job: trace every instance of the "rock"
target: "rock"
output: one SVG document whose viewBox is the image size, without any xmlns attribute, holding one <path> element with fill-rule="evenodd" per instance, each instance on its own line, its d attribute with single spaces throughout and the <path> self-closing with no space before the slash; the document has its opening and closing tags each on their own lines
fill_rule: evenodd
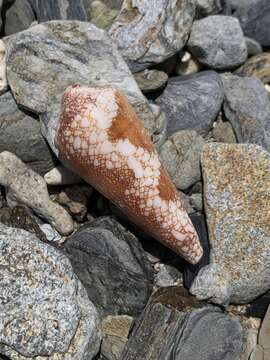
<svg viewBox="0 0 270 360">
<path fill-rule="evenodd" d="M 88 185 L 84 185 L 76 186 L 64 188 L 61 192 L 54 195 L 53 200 L 57 202 L 61 205 L 65 207 L 72 217 L 74 217 L 78 222 L 82 222 L 85 218 L 87 213 L 87 209 L 88 201 L 91 196 L 93 192 L 93 188 Z"/>
<path fill-rule="evenodd" d="M 223 100 L 223 86 L 219 75 L 213 71 L 206 71 L 195 74 L 181 77 L 170 78 L 170 79 L 166 88 L 162 95 L 157 100 L 157 102 L 168 117 L 168 121 L 167 132 L 168 136 L 180 130 L 196 130 L 199 134 L 204 135 L 208 133 L 221 108 Z"/>
<path fill-rule="evenodd" d="M 165 142 L 161 148 L 160 155 L 167 170 L 177 188 L 183 190 L 187 189 L 201 179 L 200 162 L 200 155 L 204 142 L 203 138 L 193 130 L 184 130 L 178 132 L 173 135 Z"/>
<path fill-rule="evenodd" d="M 118 15 L 118 11 L 114 9 L 112 9 L 105 5 L 102 1 L 96 0 L 91 3 L 91 9 L 88 16 L 89 17 L 91 22 L 100 28 L 105 29 L 110 27 L 117 16 Z"/>
<path fill-rule="evenodd" d="M 106 6 L 112 9 L 120 10 L 123 2 L 123 0 L 102 0 L 102 3 Z M 88 14 L 90 14 L 91 10 L 91 7 L 92 3 L 96 0 L 83 0 L 84 4 L 84 6 Z"/>
<path fill-rule="evenodd" d="M 179 191 L 181 198 L 184 204 L 186 210 L 188 214 L 189 215 L 194 213 L 195 211 L 191 204 L 191 199 L 188 195 L 183 192 Z"/>
<path fill-rule="evenodd" d="M 156 130 L 155 131 L 151 136 L 151 140 L 155 147 L 156 147 L 158 151 L 160 148 L 166 140 L 167 138 L 167 128 L 168 120 L 166 115 L 157 104 L 153 103 L 150 103 L 150 106 L 155 117 L 155 126 Z"/>
<path fill-rule="evenodd" d="M 263 52 L 263 50 L 260 44 L 255 40 L 251 38 L 247 37 L 245 37 L 246 44 L 248 53 L 248 57 L 250 57 L 259 54 Z"/>
<path fill-rule="evenodd" d="M 259 144 L 270 151 L 270 124 L 269 120 L 270 116 L 270 104 L 268 95 L 262 83 L 258 79 L 252 78 L 235 76 L 228 73 L 223 76 L 223 81 L 225 94 L 224 109 L 225 116 L 230 122 L 236 135 L 238 142 L 243 143 Z"/>
<path fill-rule="evenodd" d="M 259 332 L 258 343 L 264 350 L 270 350 L 270 306 L 269 306 L 263 321 Z"/>
<path fill-rule="evenodd" d="M 243 352 L 239 360 L 244 360 L 251 359 L 250 356 L 256 347 L 258 336 L 258 329 L 260 326 L 260 320 L 254 318 L 250 318 L 250 319 L 243 321 L 245 322 L 242 321 L 246 334 L 245 339 L 246 337 Z"/>
<path fill-rule="evenodd" d="M 202 212 L 203 210 L 203 197 L 201 193 L 195 193 L 190 196 L 190 202 L 193 208 L 197 211 Z"/>
<path fill-rule="evenodd" d="M 270 46 L 270 29 L 269 25 L 270 21 L 270 4 L 268 0 L 251 0 L 243 2 L 243 6 L 239 5 L 235 8 L 233 15 L 239 19 L 241 26 L 245 35 L 254 39 L 259 42 L 263 46 Z"/>
<path fill-rule="evenodd" d="M 0 96 L 0 126 L 1 130 L 0 135 L 0 152 L 5 151 L 9 151 L 15 154 L 34 170 L 42 175 L 53 168 L 55 166 L 56 160 L 40 131 L 40 123 L 36 118 L 19 110 L 15 101 L 11 93 L 8 92 Z"/>
<path fill-rule="evenodd" d="M 39 241 L 34 235 L 23 230 L 10 228 L 0 224 L 1 229 L 0 234 L 1 272 L 0 287 L 1 295 L 0 326 L 0 353 L 12 359 L 17 360 L 36 359 L 40 360 L 51 359 L 63 359 L 68 360 L 93 359 L 99 349 L 100 339 L 100 329 L 98 313 L 88 298 L 85 290 L 74 274 L 70 263 L 64 254 L 52 247 Z"/>
<path fill-rule="evenodd" d="M 40 116 L 44 125 L 43 132 L 52 149 L 57 153 L 54 143 L 55 130 L 57 126 L 60 112 L 62 94 L 69 85 L 75 82 L 88 86 L 109 85 L 119 87 L 126 95 L 151 135 L 157 131 L 154 116 L 148 102 L 139 89 L 131 73 L 119 53 L 116 47 L 104 30 L 100 29 L 89 23 L 69 21 L 53 21 L 47 23 L 34 26 L 23 32 L 16 34 L 8 41 L 7 74 L 10 86 L 17 102 L 21 106 L 42 115 Z"/>
<path fill-rule="evenodd" d="M 56 167 L 55 167 L 44 175 L 44 179 L 48 185 L 52 186 L 63 185 L 68 185 L 80 183 L 82 182 L 82 179 L 68 169 L 63 166 L 61 164 Z"/>
<path fill-rule="evenodd" d="M 255 77 L 262 81 L 265 85 L 266 84 L 270 83 L 270 53 L 265 52 L 267 53 L 262 53 L 255 55 L 247 60 L 245 64 L 235 71 L 236 74 L 240 76 Z"/>
<path fill-rule="evenodd" d="M 158 268 L 158 272 L 155 276 L 154 283 L 156 287 L 166 287 L 170 286 L 181 285 L 182 283 L 182 275 L 180 271 L 176 268 L 172 266 L 165 264 L 159 263 L 157 267 L 156 265 L 155 268 Z"/>
<path fill-rule="evenodd" d="M 133 318 L 129 316 L 125 315 L 118 316 L 107 316 L 102 322 L 102 330 L 103 336 L 101 349 L 101 353 L 106 359 L 111 360 L 117 360 L 121 358 L 121 354 L 128 339 L 128 335 L 133 322 Z"/>
<path fill-rule="evenodd" d="M 112 25 L 109 32 L 111 36 L 116 42 L 123 55 L 132 71 L 135 72 L 145 69 L 151 65 L 159 63 L 172 56 L 182 49 L 187 41 L 195 14 L 195 4 L 194 0 L 184 0 L 177 2 L 173 0 L 139 0 L 135 2 L 131 2 L 128 0 L 124 0 L 120 13 Z"/>
<path fill-rule="evenodd" d="M 200 63 L 210 68 L 221 70 L 232 69 L 244 63 L 247 58 L 247 48 L 243 33 L 238 20 L 232 17 L 220 15 L 213 15 L 194 22 L 188 43 L 188 49 Z"/>
<path fill-rule="evenodd" d="M 42 231 L 45 235 L 46 237 L 49 242 L 55 242 L 60 243 L 64 240 L 63 239 L 59 233 L 49 224 L 45 223 L 44 223 L 40 225 L 41 232 Z"/>
<path fill-rule="evenodd" d="M 122 354 L 121 360 L 127 360 L 146 359 L 153 360 L 157 359 L 188 360 L 194 359 L 207 360 L 234 360 L 238 359 L 242 349 L 244 333 L 240 323 L 236 318 L 223 314 L 220 309 L 213 307 L 203 307 L 197 303 L 193 298 L 187 295 L 181 287 L 172 286 L 174 287 L 161 288 L 152 295 L 144 311 L 135 325 L 124 350 Z"/>
<path fill-rule="evenodd" d="M 7 91 L 8 87 L 7 79 L 6 74 L 6 48 L 5 44 L 1 39 L 0 42 L 0 95 Z M 1 8 L 1 0 L 0 1 L 0 10 Z"/>
<path fill-rule="evenodd" d="M 264 360 L 264 353 L 263 349 L 259 346 L 258 345 L 252 354 L 251 353 L 250 360 Z"/>
<path fill-rule="evenodd" d="M 76 20 L 87 21 L 87 17 L 83 2 L 83 0 L 45 0 L 47 1 L 41 0 L 28 0 L 32 6 L 35 13 L 36 13 L 38 22 L 44 22 L 52 20 Z"/>
<path fill-rule="evenodd" d="M 207 221 L 211 251 L 210 265 L 201 269 L 192 285 L 190 291 L 200 299 L 208 299 L 219 304 L 226 304 L 230 303 L 241 304 L 248 303 L 266 291 L 270 288 L 270 259 L 269 255 L 270 235 L 269 223 L 270 219 L 269 203 L 270 199 L 269 189 L 270 183 L 270 154 L 257 145 L 237 144 L 212 144 L 205 146 L 202 155 L 202 165 L 204 184 L 204 203 Z"/>
<path fill-rule="evenodd" d="M 113 219 L 108 217 L 104 217 L 82 227 L 72 236 L 68 240 L 65 244 L 65 250 L 72 263 L 75 272 L 86 288 L 89 297 L 100 311 L 102 316 L 124 314 L 135 316 L 140 313 L 147 301 L 151 291 L 153 278 L 153 270 L 141 246 L 135 236 L 125 229 L 117 222 Z"/>
<path fill-rule="evenodd" d="M 22 161 L 13 154 L 6 151 L 0 152 L 0 184 L 5 186 L 8 202 L 10 206 L 14 206 L 18 204 L 22 204 L 31 208 L 38 215 L 47 220 L 56 228 L 58 232 L 64 235 L 70 234 L 73 230 L 73 223 L 69 214 L 59 205 L 50 200 L 46 184 L 43 178 L 25 165 Z"/>
<path fill-rule="evenodd" d="M 147 69 L 142 71 L 135 74 L 135 79 L 140 89 L 143 93 L 147 93 L 159 90 L 165 87 L 166 84 L 168 80 L 168 75 L 164 72 L 157 70 L 154 69 L 150 70 Z"/>
<path fill-rule="evenodd" d="M 33 23 L 36 19 L 32 9 L 28 1 L 26 0 L 15 0 L 15 1 L 11 6 L 6 12 L 5 17 L 5 35 L 10 35 L 24 30 L 30 27 L 31 23 Z"/>
<path fill-rule="evenodd" d="M 220 117 L 215 123 L 214 121 L 212 132 L 212 136 L 214 141 L 217 142 L 231 143 L 235 143 L 237 142 L 236 137 L 231 124 L 227 121 L 223 121 Z"/>
<path fill-rule="evenodd" d="M 196 8 L 197 18 L 201 18 L 207 16 L 217 14 L 221 12 L 223 7 L 222 6 L 222 0 L 196 0 Z"/>
<path fill-rule="evenodd" d="M 190 53 L 186 52 L 185 52 L 183 56 L 180 56 L 180 61 L 177 65 L 176 70 L 177 75 L 181 76 L 185 75 L 189 75 L 194 74 L 200 71 L 201 70 L 201 66 L 199 63 Z"/>
</svg>

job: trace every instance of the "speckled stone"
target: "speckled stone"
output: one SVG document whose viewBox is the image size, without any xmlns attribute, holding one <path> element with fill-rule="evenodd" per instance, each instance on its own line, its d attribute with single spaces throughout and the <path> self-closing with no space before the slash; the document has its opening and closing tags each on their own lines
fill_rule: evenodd
<svg viewBox="0 0 270 360">
<path fill-rule="evenodd" d="M 191 287 L 191 293 L 195 295 L 200 299 L 210 299 L 217 304 L 236 303 L 247 303 L 267 291 L 270 287 L 270 257 L 269 253 L 270 239 L 270 196 L 269 192 L 270 184 L 270 154 L 260 147 L 255 145 L 239 144 L 212 144 L 205 146 L 202 155 L 202 164 L 204 184 L 204 201 L 211 248 L 210 265 L 201 269 Z"/>
<path fill-rule="evenodd" d="M 154 69 L 150 70 L 147 69 L 142 71 L 135 74 L 134 76 L 137 83 L 139 87 L 143 93 L 147 93 L 155 91 L 164 88 L 168 80 L 168 76 L 165 72 Z"/>
<path fill-rule="evenodd" d="M 270 83 L 270 54 L 269 52 L 265 52 L 253 56 L 246 61 L 244 65 L 243 65 L 238 69 L 235 72 L 237 75 L 251 77 L 255 77 L 262 81 L 262 82 L 266 84 Z"/>
</svg>

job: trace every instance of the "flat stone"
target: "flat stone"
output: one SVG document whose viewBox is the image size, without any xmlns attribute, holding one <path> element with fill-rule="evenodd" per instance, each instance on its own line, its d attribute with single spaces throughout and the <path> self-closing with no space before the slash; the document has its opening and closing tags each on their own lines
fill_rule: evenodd
<svg viewBox="0 0 270 360">
<path fill-rule="evenodd" d="M 168 75 L 164 72 L 155 69 L 151 70 L 146 69 L 142 71 L 135 74 L 135 79 L 140 89 L 143 93 L 147 93 L 159 90 L 165 87 L 166 84 L 168 80 Z"/>
<path fill-rule="evenodd" d="M 235 68 L 245 62 L 247 58 L 247 48 L 243 33 L 238 20 L 233 17 L 221 15 L 213 15 L 194 22 L 192 28 L 188 43 L 188 49 L 197 59 L 201 63 L 210 68 L 221 70 Z"/>
<path fill-rule="evenodd" d="M 269 206 L 270 200 L 269 188 L 270 184 L 270 154 L 258 145 L 238 144 L 217 144 L 213 143 L 205 146 L 202 155 L 202 165 L 204 185 L 204 204 L 207 221 L 211 251 L 210 264 L 201 269 L 189 290 L 200 299 L 208 299 L 219 304 L 226 304 L 230 303 L 239 304 L 248 303 L 270 289 L 270 258 L 269 254 L 270 236 L 270 210 Z"/>
<path fill-rule="evenodd" d="M 90 224 L 87 224 L 81 228 L 72 236 L 67 241 L 64 246 L 67 254 L 73 266 L 75 272 L 84 285 L 90 298 L 100 311 L 102 316 L 124 314 L 135 316 L 139 314 L 145 305 L 151 292 L 153 277 L 153 269 L 142 248 L 135 236 L 121 226 L 118 222 L 111 218 L 107 217 L 103 217 L 98 219 Z"/>
<path fill-rule="evenodd" d="M 18 107 L 10 91 L 0 96 L 0 126 L 1 130 L 0 135 L 0 152 L 5 151 L 6 150 L 15 154 L 35 171 L 42 175 L 51 170 L 55 165 L 57 161 L 41 133 L 39 120 L 33 116 L 18 109 Z"/>
<path fill-rule="evenodd" d="M 172 78 L 169 79 L 168 84 L 165 90 L 157 100 L 157 102 L 168 117 L 167 134 L 169 136 L 180 130 L 194 130 L 202 135 L 206 135 L 210 130 L 221 108 L 224 95 L 222 82 L 218 74 L 213 71 L 205 71 L 196 74 Z"/>
<path fill-rule="evenodd" d="M 227 73 L 222 76 L 225 91 L 224 110 L 225 116 L 230 122 L 236 135 L 238 142 L 243 143 L 248 143 L 257 144 L 263 146 L 265 149 L 270 150 L 270 124 L 269 120 L 270 116 L 270 104 L 268 94 L 261 81 L 253 77 L 240 77 Z"/>
<path fill-rule="evenodd" d="M 59 19 L 66 20 L 76 20 L 87 21 L 87 17 L 83 2 L 83 0 L 45 0 L 47 1 L 41 0 L 28 0 L 32 6 L 37 16 L 38 22 L 45 22 L 51 20 L 55 20 Z"/>
<path fill-rule="evenodd" d="M 175 54 L 183 48 L 188 38 L 195 15 L 195 0 L 183 0 L 179 2 L 172 0 L 137 0 L 135 3 L 125 0 L 118 16 L 112 25 L 109 32 L 111 36 L 116 42 L 123 55 L 132 71 L 136 72 L 144 69 L 154 64 L 160 63 Z"/>
<path fill-rule="evenodd" d="M 30 26 L 36 19 L 33 11 L 32 8 L 27 0 L 15 0 L 15 1 L 7 11 L 6 10 L 5 17 L 5 35 L 10 35 L 24 30 L 30 27 Z"/>
<path fill-rule="evenodd" d="M 68 86 L 74 83 L 90 86 L 112 85 L 120 88 L 126 95 L 144 124 L 150 135 L 158 131 L 156 127 L 155 118 L 147 100 L 140 91 L 132 75 L 113 42 L 104 30 L 98 28 L 90 23 L 74 21 L 52 21 L 44 24 L 36 25 L 25 31 L 12 36 L 7 45 L 7 75 L 10 86 L 17 103 L 27 109 L 41 115 L 41 119 L 44 125 L 43 133 L 53 150 L 57 154 L 54 142 L 55 130 L 57 126 L 60 112 L 62 94 Z"/>
<path fill-rule="evenodd" d="M 177 188 L 183 190 L 187 189 L 201 179 L 200 160 L 201 151 L 205 142 L 203 138 L 193 130 L 184 130 L 176 133 L 169 138 L 163 145 L 160 151 L 160 155 L 167 170 Z"/>
<path fill-rule="evenodd" d="M 246 61 L 245 64 L 235 71 L 235 74 L 240 75 L 238 76 L 254 77 L 258 78 L 260 80 L 265 84 L 266 84 L 270 83 L 270 53 L 264 52 L 266 53 L 261 53 L 253 56 Z"/>
<path fill-rule="evenodd" d="M 11 359 L 18 360 L 34 359 L 41 360 L 49 359 L 56 360 L 71 360 L 92 359 L 98 351 L 101 337 L 98 313 L 88 298 L 85 290 L 74 274 L 70 263 L 64 254 L 49 245 L 42 243 L 32 234 L 20 229 L 10 228 L 0 224 L 0 243 L 1 273 L 0 286 L 1 294 L 0 327 L 0 352 Z"/>
<path fill-rule="evenodd" d="M 25 205 L 29 207 L 38 215 L 44 218 L 54 226 L 58 232 L 64 235 L 70 234 L 73 230 L 74 227 L 73 222 L 69 214 L 59 205 L 50 200 L 46 184 L 43 178 L 25 165 L 22 161 L 13 154 L 6 151 L 0 152 L 0 184 L 4 186 L 6 191 L 7 199 L 9 206 L 13 207 L 19 204 Z"/>
</svg>

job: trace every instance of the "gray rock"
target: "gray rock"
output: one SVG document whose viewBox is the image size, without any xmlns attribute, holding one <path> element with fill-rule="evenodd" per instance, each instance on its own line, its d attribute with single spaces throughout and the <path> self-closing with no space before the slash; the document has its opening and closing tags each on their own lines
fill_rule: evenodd
<svg viewBox="0 0 270 360">
<path fill-rule="evenodd" d="M 230 122 L 236 135 L 238 142 L 251 143 L 257 144 L 262 146 L 268 150 L 270 150 L 270 104 L 268 94 L 263 85 L 262 82 L 255 78 L 243 77 L 232 75 L 228 73 L 223 76 L 223 81 L 225 94 L 224 109 L 225 116 Z"/>
<path fill-rule="evenodd" d="M 108 7 L 112 9 L 115 9 L 120 10 L 123 2 L 123 0 L 102 0 L 103 3 Z M 83 0 L 84 4 L 84 6 L 87 12 L 90 9 L 92 4 L 95 0 Z"/>
<path fill-rule="evenodd" d="M 135 360 L 140 359 L 155 360 L 159 359 L 166 360 L 238 360 L 242 349 L 244 333 L 240 323 L 237 318 L 223 314 L 220 309 L 213 307 L 203 307 L 194 302 L 193 298 L 184 293 L 183 288 L 175 287 L 162 288 L 153 294 L 147 306 L 135 325 L 128 342 L 122 354 L 121 360 Z"/>
<path fill-rule="evenodd" d="M 121 314 L 138 315 L 146 303 L 151 292 L 151 283 L 153 280 L 153 270 L 139 242 L 131 233 L 127 231 L 116 221 L 110 218 L 100 218 L 94 222 L 79 229 L 65 244 L 66 252 L 71 261 L 75 272 L 86 288 L 89 297 L 97 307 L 103 316 Z"/>
<path fill-rule="evenodd" d="M 263 52 L 262 46 L 254 39 L 247 37 L 245 37 L 246 44 L 248 53 L 248 57 L 259 54 Z"/>
<path fill-rule="evenodd" d="M 70 263 L 64 254 L 52 247 L 41 242 L 33 235 L 23 230 L 10 228 L 0 224 L 1 277 L 0 282 L 1 295 L 0 326 L 0 352 L 14 360 L 36 359 L 40 360 L 47 359 L 58 360 L 62 359 L 71 360 L 92 359 L 97 353 L 100 342 L 100 327 L 98 314 L 94 306 L 88 298 L 85 290 L 74 274 Z"/>
<path fill-rule="evenodd" d="M 231 123 L 227 121 L 222 121 L 224 120 L 220 117 L 215 123 L 214 121 L 212 132 L 211 130 L 211 135 L 214 141 L 217 142 L 231 143 L 235 143 L 237 142 L 235 134 L 233 129 Z"/>
<path fill-rule="evenodd" d="M 167 134 L 169 136 L 178 131 L 190 129 L 195 130 L 202 135 L 206 135 L 209 131 L 221 108 L 224 95 L 222 82 L 218 74 L 213 71 L 205 71 L 196 74 L 180 77 L 171 78 L 163 94 L 157 99 L 157 103 L 161 106 L 161 108 L 166 114 L 168 118 Z"/>
<path fill-rule="evenodd" d="M 51 20 L 55 20 L 59 19 L 66 20 L 76 20 L 87 21 L 87 17 L 83 2 L 83 0 L 45 0 L 47 1 L 41 0 L 28 0 L 32 6 L 37 16 L 38 22 L 45 22 Z"/>
<path fill-rule="evenodd" d="M 245 39 L 241 28 L 238 19 L 232 17 L 221 15 L 213 15 L 194 22 L 188 43 L 188 47 L 191 53 L 203 64 L 210 68 L 221 70 L 234 68 L 244 63 L 247 58 L 247 49 Z"/>
<path fill-rule="evenodd" d="M 123 90 L 151 135 L 157 130 L 154 116 L 148 102 L 139 89 L 133 77 L 114 44 L 104 31 L 89 23 L 70 21 L 53 21 L 47 23 L 34 26 L 23 32 L 16 34 L 8 41 L 7 60 L 7 74 L 11 89 L 18 104 L 41 115 L 44 126 L 43 132 L 53 150 L 57 154 L 54 144 L 54 136 L 59 117 L 62 94 L 69 85 L 75 82 L 90 86 L 107 85 L 113 85 Z"/>
<path fill-rule="evenodd" d="M 270 213 L 269 209 L 270 197 L 269 189 L 270 185 L 270 154 L 257 145 L 237 144 L 212 144 L 205 146 L 202 155 L 202 164 L 204 184 L 204 205 L 206 213 L 211 249 L 210 264 L 201 269 L 192 285 L 190 291 L 200 299 L 208 299 L 219 304 L 233 303 L 238 304 L 249 302 L 265 292 L 270 288 L 270 258 L 269 254 L 270 238 Z"/>
<path fill-rule="evenodd" d="M 146 70 L 136 73 L 134 77 L 140 89 L 143 93 L 147 93 L 155 91 L 164 88 L 168 80 L 168 75 L 164 72 L 154 69 L 150 70 L 146 69 Z"/>
<path fill-rule="evenodd" d="M 159 263 L 161 264 L 157 264 L 158 266 L 158 271 L 155 275 L 154 283 L 156 287 L 164 287 L 177 285 L 181 285 L 182 281 L 182 275 L 180 271 L 176 268 L 172 266 L 165 264 Z M 155 268 L 157 267 L 156 265 Z"/>
<path fill-rule="evenodd" d="M 38 215 L 45 219 L 53 225 L 59 233 L 66 235 L 71 233 L 74 228 L 73 222 L 70 216 L 64 208 L 50 200 L 45 180 L 38 174 L 29 168 L 18 158 L 13 154 L 6 151 L 0 152 L 0 184 L 5 187 L 8 203 L 11 208 L 18 204 L 22 204 L 31 208 Z"/>
<path fill-rule="evenodd" d="M 259 345 L 265 350 L 270 350 L 270 304 L 262 323 L 259 334 L 258 341 Z"/>
<path fill-rule="evenodd" d="M 159 63 L 172 56 L 182 49 L 187 41 L 195 14 L 195 0 L 184 0 L 180 1 L 170 0 L 138 0 L 135 2 L 124 0 L 123 4 L 119 15 L 111 26 L 109 33 L 116 42 L 123 55 L 132 71 L 136 72 L 144 69 L 153 64 Z"/>
<path fill-rule="evenodd" d="M 106 6 L 102 1 L 96 0 L 91 3 L 91 7 L 88 11 L 88 17 L 90 21 L 91 22 L 100 28 L 105 29 L 110 27 L 117 16 L 118 15 L 118 11 L 114 9 L 112 9 Z"/>
<path fill-rule="evenodd" d="M 223 7 L 222 6 L 222 0 L 196 0 L 196 8 L 197 18 L 199 18 L 211 15 L 217 14 L 221 12 Z"/>
<path fill-rule="evenodd" d="M 15 1 L 11 6 L 6 12 L 5 17 L 5 35 L 10 35 L 24 30 L 30 27 L 31 23 L 33 23 L 36 19 L 32 9 L 28 1 L 26 0 L 15 0 Z"/>
<path fill-rule="evenodd" d="M 35 171 L 43 175 L 54 167 L 57 161 L 41 133 L 39 120 L 19 110 L 15 101 L 11 93 L 8 92 L 0 96 L 0 152 L 5 150 L 14 153 Z"/>
<path fill-rule="evenodd" d="M 165 142 L 161 148 L 160 155 L 167 170 L 177 188 L 183 190 L 187 189 L 201 179 L 200 158 L 201 151 L 204 144 L 204 139 L 193 130 L 184 130 L 176 133 Z"/>
</svg>

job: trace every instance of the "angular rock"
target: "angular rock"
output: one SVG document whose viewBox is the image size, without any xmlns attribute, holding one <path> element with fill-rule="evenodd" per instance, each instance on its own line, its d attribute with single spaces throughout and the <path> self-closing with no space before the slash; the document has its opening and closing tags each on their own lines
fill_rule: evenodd
<svg viewBox="0 0 270 360">
<path fill-rule="evenodd" d="M 164 72 L 157 70 L 154 69 L 150 70 L 146 69 L 146 70 L 136 73 L 134 77 L 140 89 L 143 93 L 147 93 L 155 91 L 164 88 L 168 80 L 168 75 Z"/>
<path fill-rule="evenodd" d="M 195 17 L 199 18 L 211 15 L 217 14 L 221 12 L 223 7 L 222 6 L 222 0 L 196 0 L 196 10 L 197 16 Z"/>
<path fill-rule="evenodd" d="M 268 84 L 270 83 L 270 53 L 264 52 L 266 53 L 262 53 L 255 55 L 247 60 L 244 65 L 243 65 L 238 69 L 234 73 L 240 76 L 255 77 L 262 81 L 263 83 Z"/>
<path fill-rule="evenodd" d="M 225 116 L 230 122 L 236 135 L 238 142 L 243 143 L 248 143 L 257 144 L 263 146 L 265 149 L 270 150 L 270 104 L 268 94 L 263 85 L 262 82 L 255 78 L 241 77 L 227 73 L 222 77 L 223 81 L 225 94 L 224 109 Z"/>
<path fill-rule="evenodd" d="M 41 0 L 28 0 L 32 6 L 37 16 L 38 22 L 44 22 L 52 20 L 76 20 L 87 21 L 87 17 L 83 2 L 83 0 L 45 0 L 47 1 Z"/>
<path fill-rule="evenodd" d="M 156 287 L 166 287 L 170 286 L 181 285 L 182 283 L 182 275 L 180 271 L 176 268 L 172 266 L 166 264 L 158 263 L 160 264 L 156 264 L 155 269 L 158 268 L 158 272 L 155 276 L 154 283 Z"/>
<path fill-rule="evenodd" d="M 6 190 L 6 193 L 9 206 L 15 206 L 18 204 L 23 204 L 31 208 L 38 215 L 49 221 L 61 234 L 65 235 L 70 234 L 73 230 L 73 222 L 69 214 L 59 205 L 50 200 L 46 184 L 43 178 L 25 165 L 22 161 L 13 154 L 6 151 L 0 152 L 0 184 L 4 186 Z"/>
<path fill-rule="evenodd" d="M 193 298 L 187 295 L 181 287 L 174 286 L 160 289 L 152 295 L 144 311 L 137 322 L 130 336 L 122 355 L 121 360 L 134 360 L 141 359 L 154 360 L 158 359 L 167 360 L 193 360 L 197 359 L 204 360 L 238 360 L 242 349 L 244 333 L 240 323 L 237 319 L 222 313 L 220 309 L 213 307 L 200 307 Z"/>
<path fill-rule="evenodd" d="M 18 109 L 17 105 L 11 93 L 8 92 L 0 96 L 0 152 L 5 151 L 9 151 L 15 154 L 35 171 L 42 175 L 51 170 L 55 166 L 56 160 L 53 154 L 41 133 L 39 120 L 29 115 Z"/>
<path fill-rule="evenodd" d="M 167 170 L 177 188 L 183 190 L 187 189 L 201 179 L 200 160 L 200 156 L 204 143 L 204 139 L 193 130 L 184 130 L 176 133 L 169 138 L 163 145 L 160 151 L 160 155 Z"/>
<path fill-rule="evenodd" d="M 102 316 L 119 314 L 138 315 L 146 303 L 151 292 L 153 277 L 153 270 L 141 246 L 135 236 L 125 229 L 116 221 L 111 218 L 104 217 L 82 227 L 65 243 L 66 252 L 73 266 L 75 272 L 84 285 L 90 298 L 100 311 Z"/>
<path fill-rule="evenodd" d="M 213 15 L 200 20 L 195 21 L 193 24 L 191 34 L 188 43 L 188 48 L 189 50 L 199 62 L 210 68 L 221 70 L 224 70 L 234 68 L 244 63 L 247 58 L 247 48 L 243 33 L 237 18 L 221 15 Z"/>
<path fill-rule="evenodd" d="M 157 131 L 154 116 L 148 102 L 139 89 L 133 77 L 114 44 L 104 30 L 100 29 L 89 23 L 70 21 L 53 21 L 47 23 L 34 26 L 23 32 L 16 34 L 8 41 L 7 60 L 7 74 L 10 86 L 17 103 L 28 110 L 41 114 L 41 118 L 44 124 L 43 132 L 53 150 L 57 154 L 54 142 L 55 131 L 58 121 L 62 96 L 67 86 L 75 82 L 90 86 L 112 85 L 120 88 L 126 95 L 151 135 Z"/>
<path fill-rule="evenodd" d="M 5 35 L 10 35 L 24 30 L 30 27 L 30 26 L 36 19 L 33 11 L 28 1 L 26 0 L 15 0 L 15 1 L 11 6 L 6 12 L 5 17 Z"/>
<path fill-rule="evenodd" d="M 222 82 L 218 74 L 213 71 L 205 71 L 196 74 L 180 77 L 171 78 L 164 92 L 157 100 L 157 102 L 168 117 L 168 121 L 167 132 L 168 136 L 180 130 L 196 130 L 199 134 L 204 135 L 208 133 L 221 108 L 224 95 Z"/>
<path fill-rule="evenodd" d="M 61 164 L 55 167 L 44 175 L 44 179 L 48 185 L 53 186 L 62 185 L 66 185 L 77 184 L 82 182 L 82 179 L 80 178 L 62 165 Z"/>
<path fill-rule="evenodd" d="M 0 224 L 0 245 L 1 271 L 0 288 L 1 292 L 0 323 L 0 353 L 12 359 L 17 360 L 35 359 L 42 360 L 48 359 L 69 360 L 93 359 L 99 349 L 100 339 L 100 329 L 98 313 L 88 298 L 85 290 L 74 274 L 70 263 L 63 253 L 41 242 L 33 235 L 23 230 L 10 228 Z"/>
<path fill-rule="evenodd" d="M 219 304 L 233 303 L 237 304 L 248 303 L 265 292 L 270 288 L 270 258 L 269 254 L 270 238 L 270 196 L 269 192 L 270 182 L 270 154 L 257 145 L 237 144 L 216 144 L 212 143 L 204 147 L 202 155 L 202 164 L 204 184 L 204 202 L 211 248 L 210 265 L 201 269 L 192 285 L 190 291 L 200 299 L 208 299 Z"/>
<path fill-rule="evenodd" d="M 114 9 L 112 9 L 105 5 L 102 1 L 96 0 L 91 3 L 91 6 L 88 13 L 89 14 L 88 16 L 91 22 L 100 28 L 105 29 L 110 27 L 117 16 L 118 15 L 118 11 Z"/>
<path fill-rule="evenodd" d="M 195 4 L 194 0 L 184 0 L 175 2 L 174 0 L 139 0 L 135 2 L 124 0 L 120 13 L 112 25 L 109 32 L 111 36 L 116 42 L 123 55 L 132 71 L 136 72 L 144 69 L 153 64 L 159 63 L 172 56 L 182 49 L 187 41 L 195 14 Z"/>
</svg>

